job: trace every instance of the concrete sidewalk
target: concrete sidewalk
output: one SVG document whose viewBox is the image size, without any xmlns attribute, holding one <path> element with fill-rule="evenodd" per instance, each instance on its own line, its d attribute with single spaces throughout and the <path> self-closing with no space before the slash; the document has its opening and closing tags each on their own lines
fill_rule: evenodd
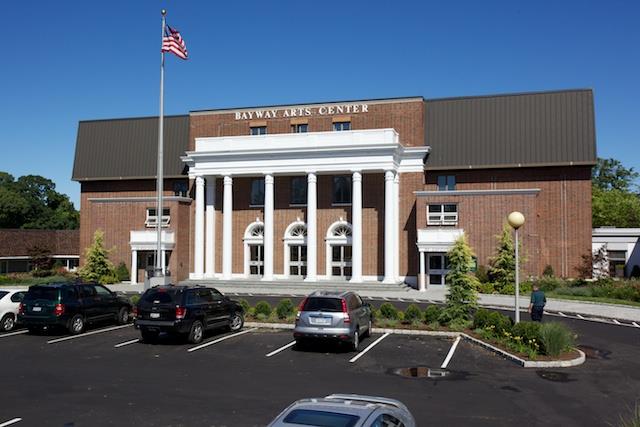
<svg viewBox="0 0 640 427">
<path fill-rule="evenodd" d="M 636 307 L 620 305 L 548 298 L 545 310 L 570 314 L 578 314 L 595 318 L 624 320 L 632 322 L 640 322 L 640 307 Z M 262 295 L 280 295 L 284 296 L 299 295 L 307 295 L 315 288 L 311 286 L 299 287 L 287 285 L 266 287 L 258 282 L 254 284 L 237 284 L 212 281 L 208 284 L 224 293 L 251 294 L 255 296 Z M 447 289 L 436 289 L 432 288 L 422 292 L 413 289 L 407 290 L 400 288 L 396 291 L 376 291 L 368 287 L 364 289 L 355 289 L 362 297 L 413 300 L 424 302 L 444 302 L 446 297 Z M 515 306 L 514 296 L 490 294 L 479 294 L 479 302 L 481 306 L 511 309 Z M 108 285 L 111 290 L 125 292 L 143 292 L 143 284 L 132 285 L 127 283 L 121 283 L 114 285 Z M 526 296 L 520 296 L 520 308 L 526 310 L 530 299 Z M 316 289 L 322 289 L 324 283 L 319 282 Z"/>
</svg>

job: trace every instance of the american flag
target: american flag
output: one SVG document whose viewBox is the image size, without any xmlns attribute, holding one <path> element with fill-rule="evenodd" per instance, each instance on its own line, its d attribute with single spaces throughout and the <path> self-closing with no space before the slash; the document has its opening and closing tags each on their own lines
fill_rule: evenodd
<svg viewBox="0 0 640 427">
<path fill-rule="evenodd" d="M 162 52 L 170 52 L 182 59 L 185 60 L 188 58 L 188 53 L 183 39 L 178 30 L 172 28 L 167 25 L 167 29 L 165 31 L 165 36 L 163 37 L 162 48 Z"/>
</svg>

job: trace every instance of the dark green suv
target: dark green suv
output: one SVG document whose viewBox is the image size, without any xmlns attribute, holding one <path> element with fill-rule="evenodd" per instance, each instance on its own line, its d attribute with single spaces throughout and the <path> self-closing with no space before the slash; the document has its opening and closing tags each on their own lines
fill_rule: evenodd
<svg viewBox="0 0 640 427">
<path fill-rule="evenodd" d="M 91 283 L 55 283 L 53 284 L 31 286 L 25 295 L 19 309 L 18 320 L 33 333 L 49 327 L 61 327 L 66 329 L 72 334 L 78 334 L 84 331 L 86 324 L 111 320 L 121 324 L 128 323 L 131 317 L 132 306 L 129 300 L 114 293 L 102 285 Z"/>
</svg>

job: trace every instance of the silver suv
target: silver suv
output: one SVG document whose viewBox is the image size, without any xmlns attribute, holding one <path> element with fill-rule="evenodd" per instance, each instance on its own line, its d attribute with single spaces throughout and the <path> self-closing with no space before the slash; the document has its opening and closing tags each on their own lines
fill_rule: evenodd
<svg viewBox="0 0 640 427">
<path fill-rule="evenodd" d="M 308 339 L 333 339 L 349 343 L 354 350 L 358 350 L 361 337 L 370 336 L 372 325 L 372 314 L 370 305 L 364 302 L 358 294 L 348 291 L 344 292 L 316 291 L 304 299 L 300 305 L 293 334 L 297 344 L 301 344 Z"/>
<path fill-rule="evenodd" d="M 282 412 L 268 427 L 309 426 L 334 426 L 357 427 L 415 427 L 416 423 L 412 415 L 404 404 L 396 400 L 378 397 L 355 395 L 346 395 L 334 394 L 324 398 L 304 399 L 296 401 Z"/>
</svg>

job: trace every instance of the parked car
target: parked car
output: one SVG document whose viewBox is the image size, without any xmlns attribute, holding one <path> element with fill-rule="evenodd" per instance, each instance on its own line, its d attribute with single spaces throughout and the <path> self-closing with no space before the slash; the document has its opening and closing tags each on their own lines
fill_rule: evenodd
<svg viewBox="0 0 640 427">
<path fill-rule="evenodd" d="M 140 330 L 143 341 L 153 342 L 161 332 L 186 337 L 190 343 L 198 343 L 202 341 L 205 331 L 223 327 L 233 331 L 239 331 L 244 326 L 244 310 L 239 303 L 225 296 L 217 290 L 200 285 L 168 285 L 151 288 L 144 292 L 134 310 L 135 326 Z"/>
<path fill-rule="evenodd" d="M 348 291 L 344 292 L 316 291 L 308 296 L 301 303 L 296 318 L 293 334 L 297 344 L 302 344 L 311 339 L 331 339 L 349 343 L 354 350 L 358 350 L 361 337 L 370 336 L 372 325 L 372 311 L 370 305 L 362 300 L 360 296 L 354 292 Z"/>
<path fill-rule="evenodd" d="M 268 427 L 284 427 L 296 425 L 328 427 L 416 427 L 416 422 L 406 406 L 397 400 L 379 397 L 366 396 L 351 394 L 333 394 L 324 398 L 304 399 L 296 401 L 283 411 Z"/>
<path fill-rule="evenodd" d="M 102 285 L 91 283 L 55 283 L 51 284 L 31 286 L 20 305 L 18 319 L 22 323 L 33 333 L 37 332 L 43 328 L 60 327 L 67 329 L 72 335 L 82 333 L 88 324 L 104 321 L 114 321 L 120 324 L 126 324 L 131 318 L 132 305 L 127 298 L 119 296 Z"/>
<path fill-rule="evenodd" d="M 0 289 L 0 331 L 6 332 L 16 328 L 19 306 L 27 290 L 25 289 Z"/>
</svg>

